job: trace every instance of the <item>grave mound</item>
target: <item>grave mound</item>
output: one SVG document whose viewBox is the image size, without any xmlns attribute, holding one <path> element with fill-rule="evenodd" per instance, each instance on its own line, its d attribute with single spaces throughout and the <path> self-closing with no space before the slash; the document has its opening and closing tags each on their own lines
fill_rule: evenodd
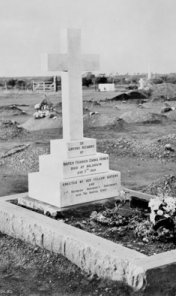
<svg viewBox="0 0 176 296">
<path fill-rule="evenodd" d="M 162 114 L 153 113 L 146 111 L 148 110 L 143 109 L 139 109 L 137 110 L 129 111 L 122 114 L 120 117 L 122 119 L 126 122 L 129 123 L 149 123 L 153 124 L 162 123 L 166 121 L 168 119 L 167 116 L 166 116 Z"/>
<path fill-rule="evenodd" d="M 124 128 L 126 125 L 125 121 L 123 119 L 119 119 L 118 117 L 113 116 L 111 117 L 107 114 L 98 113 L 94 112 L 90 112 L 90 113 L 85 115 L 84 118 L 84 128 L 101 127 L 108 127 L 115 126 L 120 128 Z"/>
<path fill-rule="evenodd" d="M 58 116 L 53 118 L 44 117 L 46 118 L 37 119 L 31 118 L 26 121 L 26 122 L 19 126 L 21 127 L 25 129 L 25 130 L 32 131 L 40 130 L 44 129 L 61 128 L 62 126 L 62 118 L 61 116 Z"/>
<path fill-rule="evenodd" d="M 150 194 L 155 195 L 161 194 L 161 192 L 170 196 L 176 196 L 176 176 L 174 175 L 167 175 L 165 176 L 160 178 L 150 184 L 145 188 L 145 192 Z"/>
<path fill-rule="evenodd" d="M 160 84 L 154 84 L 152 87 L 152 101 L 162 100 L 166 100 L 166 98 L 169 98 L 169 100 L 175 100 L 176 96 L 176 88 L 175 84 L 169 83 L 164 83 Z"/>
<path fill-rule="evenodd" d="M 111 201 L 113 200 L 102 203 L 98 203 L 90 204 L 89 207 L 82 205 L 76 208 L 63 211 L 50 212 L 50 211 L 44 213 L 44 209 L 41 207 L 33 209 L 41 214 L 49 216 L 51 219 L 62 220 L 63 222 L 83 230 L 89 232 L 127 247 L 138 251 L 149 256 L 155 254 L 175 249 L 175 236 L 172 227 L 169 223 L 165 223 L 158 228 L 155 227 L 150 219 L 150 210 L 147 203 L 139 205 L 141 207 L 135 207 L 133 203 L 129 201 Z M 12 203 L 20 205 L 16 199 Z M 23 205 L 23 207 L 27 207 L 27 205 Z"/>
<path fill-rule="evenodd" d="M 9 120 L 0 120 L 0 139 L 3 140 L 8 140 L 13 138 L 20 137 L 26 134 L 25 130 L 21 127 L 19 126 L 17 122 Z"/>
<path fill-rule="evenodd" d="M 131 92 L 126 92 L 118 95 L 110 99 L 106 99 L 109 101 L 117 101 L 132 100 L 143 100 L 147 99 L 147 97 L 144 93 L 137 91 L 129 91 Z"/>
<path fill-rule="evenodd" d="M 9 105 L 5 106 L 0 106 L 0 115 L 2 119 L 2 117 L 11 116 L 15 116 L 26 115 L 26 112 L 22 110 L 22 109 L 15 105 Z"/>
<path fill-rule="evenodd" d="M 89 110 L 84 110 L 84 114 L 83 118 L 84 122 L 84 128 L 104 127 L 107 126 L 107 127 L 114 126 L 117 128 L 123 128 L 127 125 L 123 119 L 119 119 L 118 117 L 110 117 L 110 116 L 106 114 L 102 114 L 94 112 L 89 112 Z M 61 114 L 57 114 L 57 116 L 53 118 L 49 118 L 47 117 L 39 119 L 30 118 L 24 123 L 19 126 L 29 131 L 32 131 L 46 129 L 58 128 L 62 128 L 62 118 Z"/>
</svg>

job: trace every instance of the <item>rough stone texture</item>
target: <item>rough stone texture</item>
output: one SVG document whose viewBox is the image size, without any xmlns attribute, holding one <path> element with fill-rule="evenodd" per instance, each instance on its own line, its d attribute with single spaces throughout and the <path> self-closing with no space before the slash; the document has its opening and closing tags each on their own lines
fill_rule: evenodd
<svg viewBox="0 0 176 296">
<path fill-rule="evenodd" d="M 133 264 L 134 259 L 145 258 L 146 256 L 134 250 L 132 250 L 112 242 L 66 224 L 60 221 L 57 221 L 42 215 L 3 201 L 4 202 L 0 202 L 0 231 L 16 238 L 19 238 L 31 244 L 40 246 L 56 253 L 59 253 L 63 255 L 82 269 L 88 273 L 92 274 L 96 274 L 100 277 L 107 278 L 114 280 L 123 281 L 131 284 L 129 285 L 138 283 L 139 274 L 135 273 L 136 268 Z M 129 266 L 130 265 L 130 271 L 134 279 L 130 279 Z M 137 288 L 143 286 L 138 284 Z M 141 277 L 141 282 L 143 283 L 142 275 Z M 10 195 L 8 199 L 12 199 Z M 134 269 L 133 274 L 131 270 Z"/>
<path fill-rule="evenodd" d="M 136 290 L 144 289 L 149 290 L 149 295 L 153 295 L 156 290 L 160 289 L 159 295 L 163 295 L 164 288 L 175 287 L 176 261 L 176 251 L 174 250 L 151 256 L 147 256 L 136 251 L 122 246 L 82 230 L 66 224 L 61 221 L 58 221 L 7 202 L 7 200 L 17 199 L 26 196 L 26 193 L 2 197 L 0 203 L 0 231 L 16 238 L 19 238 L 31 244 L 40 246 L 56 253 L 60 253 L 88 273 L 97 275 L 102 278 L 108 278 L 116 281 L 122 281 L 130 285 Z"/>
<path fill-rule="evenodd" d="M 172 250 L 151 256 L 147 256 L 146 258 L 135 259 L 133 263 L 136 267 L 135 271 L 132 265 L 131 274 L 128 280 L 128 282 L 131 286 L 135 287 L 139 287 L 139 283 L 141 285 L 143 280 L 143 285 L 141 288 L 145 289 L 150 293 L 146 295 L 153 295 L 157 289 L 158 295 L 166 295 L 166 290 L 168 290 L 171 286 L 172 288 L 176 286 L 175 280 L 176 272 L 176 251 Z M 130 284 L 130 280 L 134 280 L 139 282 Z M 137 277 L 134 273 L 134 271 L 137 272 Z M 143 277 L 142 275 L 143 272 Z"/>
</svg>

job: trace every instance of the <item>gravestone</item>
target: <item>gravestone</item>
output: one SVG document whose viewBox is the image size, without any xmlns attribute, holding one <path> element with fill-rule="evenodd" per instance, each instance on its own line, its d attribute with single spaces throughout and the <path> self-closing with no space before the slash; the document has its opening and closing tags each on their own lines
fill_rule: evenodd
<svg viewBox="0 0 176 296">
<path fill-rule="evenodd" d="M 28 176 L 28 183 L 29 191 L 28 196 L 33 199 L 61 208 L 62 208 L 118 196 L 121 187 L 120 178 L 120 172 L 109 170 L 109 158 L 107 154 L 97 153 L 96 148 L 96 140 L 91 138 L 84 138 L 83 133 L 83 114 L 82 91 L 82 71 L 92 71 L 98 69 L 99 61 L 97 55 L 81 55 L 81 34 L 80 30 L 74 29 L 68 29 L 67 34 L 68 53 L 64 54 L 49 54 L 47 63 L 49 71 L 62 71 L 62 89 L 63 135 L 63 139 L 50 140 L 50 155 L 39 156 L 39 172 L 31 173 Z"/>
</svg>

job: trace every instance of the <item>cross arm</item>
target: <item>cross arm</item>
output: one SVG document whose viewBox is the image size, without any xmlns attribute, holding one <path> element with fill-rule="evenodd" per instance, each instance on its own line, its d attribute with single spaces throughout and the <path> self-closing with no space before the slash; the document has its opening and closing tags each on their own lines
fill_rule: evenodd
<svg viewBox="0 0 176 296">
<path fill-rule="evenodd" d="M 48 71 L 67 71 L 68 69 L 68 55 L 66 54 L 48 54 L 47 63 Z"/>
<path fill-rule="evenodd" d="M 43 59 L 43 68 L 48 70 L 49 71 L 68 71 L 68 54 L 47 54 L 49 55 L 45 55 Z M 81 71 L 84 72 L 94 71 L 99 69 L 99 55 L 89 54 L 83 54 L 81 57 Z"/>
</svg>

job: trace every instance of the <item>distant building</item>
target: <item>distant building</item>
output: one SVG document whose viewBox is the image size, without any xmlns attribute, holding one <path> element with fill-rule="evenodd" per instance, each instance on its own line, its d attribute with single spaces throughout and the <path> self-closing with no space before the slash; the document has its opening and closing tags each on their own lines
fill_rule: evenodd
<svg viewBox="0 0 176 296">
<path fill-rule="evenodd" d="M 98 90 L 101 91 L 115 91 L 115 84 L 113 83 L 105 83 L 103 84 L 98 84 Z"/>
</svg>

